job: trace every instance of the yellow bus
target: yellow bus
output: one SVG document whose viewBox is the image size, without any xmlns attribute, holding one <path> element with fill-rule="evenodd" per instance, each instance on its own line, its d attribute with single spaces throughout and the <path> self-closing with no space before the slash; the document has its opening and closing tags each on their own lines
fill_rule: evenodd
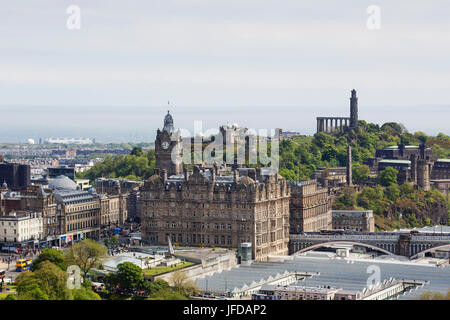
<svg viewBox="0 0 450 320">
<path fill-rule="evenodd" d="M 16 270 L 17 272 L 21 272 L 29 269 L 31 265 L 32 261 L 31 259 L 20 259 L 16 261 Z"/>
</svg>

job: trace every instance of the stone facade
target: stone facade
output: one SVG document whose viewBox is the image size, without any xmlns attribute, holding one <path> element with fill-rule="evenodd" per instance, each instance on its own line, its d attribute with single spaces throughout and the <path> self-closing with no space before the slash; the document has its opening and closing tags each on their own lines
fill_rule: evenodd
<svg viewBox="0 0 450 320">
<path fill-rule="evenodd" d="M 264 169 L 247 169 L 247 175 L 239 175 L 243 170 L 235 170 L 232 175 L 219 176 L 216 170 L 206 169 L 202 170 L 196 165 L 192 174 L 186 171 L 183 175 L 168 178 L 165 169 L 161 170 L 161 175 L 155 174 L 146 181 L 141 191 L 142 210 L 141 225 L 142 239 L 148 243 L 167 245 L 169 236 L 173 243 L 185 246 L 212 246 L 236 248 L 243 242 L 252 242 L 253 260 L 267 260 L 268 255 L 288 255 L 289 229 L 289 200 L 290 192 L 288 182 L 278 174 L 264 175 Z"/>
<path fill-rule="evenodd" d="M 357 210 L 332 210 L 332 229 L 338 229 L 349 230 L 357 232 L 374 232 L 375 230 L 373 212 L 372 210 L 359 211 Z"/>
<path fill-rule="evenodd" d="M 319 231 L 322 229 L 331 229 L 332 225 L 331 210 L 331 205 L 327 188 L 318 187 L 317 180 L 307 180 L 309 181 L 291 182 L 290 216 L 290 233 L 311 232 Z"/>
<path fill-rule="evenodd" d="M 157 129 L 157 136 L 155 142 L 155 146 L 156 168 L 161 170 L 165 169 L 168 175 L 168 176 L 182 174 L 183 172 L 183 162 L 182 164 L 183 154 L 182 141 L 181 134 L 179 130 L 175 132 L 173 124 L 173 119 L 168 110 L 168 112 L 164 120 L 164 125 L 162 130 Z"/>
<path fill-rule="evenodd" d="M 98 192 L 108 194 L 108 199 L 113 200 L 109 202 L 118 202 L 114 204 L 110 203 L 105 207 L 105 211 L 115 212 L 113 217 L 103 216 L 102 223 L 109 225 L 111 221 L 115 221 L 117 217 L 121 223 L 124 223 L 127 218 L 129 218 L 135 221 L 139 221 L 141 209 L 139 188 L 144 185 L 144 181 L 136 181 L 125 179 L 101 178 L 95 179 L 95 187 Z M 126 212 L 126 216 L 117 216 Z M 125 202 L 125 210 L 124 207 L 124 200 Z"/>
<path fill-rule="evenodd" d="M 376 157 L 368 159 L 365 163 L 369 165 L 371 172 L 378 173 L 383 170 L 388 166 L 393 167 L 399 171 L 398 179 L 399 183 L 409 181 L 420 186 L 425 190 L 430 190 L 430 180 L 443 180 L 450 179 L 450 159 L 438 159 L 433 154 L 431 148 L 427 148 L 424 143 L 418 146 L 407 146 L 402 143 L 397 146 L 391 146 L 376 151 Z"/>
<path fill-rule="evenodd" d="M 13 211 L 6 215 L 0 215 L 0 242 L 7 243 L 18 243 L 36 240 L 41 240 L 43 233 L 43 219 L 41 213 L 31 212 L 17 212 Z"/>
<path fill-rule="evenodd" d="M 436 180 L 445 180 L 450 179 L 450 159 L 437 159 L 434 163 L 431 173 L 431 179 Z"/>
<path fill-rule="evenodd" d="M 50 245 L 56 245 L 65 243 L 75 240 L 80 240 L 87 237 L 98 238 L 99 234 L 101 228 L 106 227 L 118 226 L 124 223 L 127 217 L 126 202 L 126 195 L 121 193 L 113 194 L 97 194 L 94 188 L 84 191 L 73 189 L 54 189 L 47 186 L 29 186 L 19 191 L 2 191 L 2 203 L 1 210 L 4 215 L 14 211 L 42 212 L 43 228 L 42 233 L 44 242 Z"/>
</svg>

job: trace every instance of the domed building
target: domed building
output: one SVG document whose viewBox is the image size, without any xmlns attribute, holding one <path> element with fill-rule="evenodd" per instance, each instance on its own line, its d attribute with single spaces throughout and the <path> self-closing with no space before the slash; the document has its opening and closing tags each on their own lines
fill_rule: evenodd
<svg viewBox="0 0 450 320">
<path fill-rule="evenodd" d="M 78 190 L 78 186 L 76 182 L 64 175 L 60 175 L 56 177 L 48 179 L 48 187 L 52 189 L 61 190 Z"/>
</svg>

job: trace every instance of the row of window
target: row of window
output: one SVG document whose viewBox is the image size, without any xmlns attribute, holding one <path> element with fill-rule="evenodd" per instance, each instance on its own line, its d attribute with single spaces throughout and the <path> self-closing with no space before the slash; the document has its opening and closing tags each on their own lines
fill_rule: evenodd
<svg viewBox="0 0 450 320">
<path fill-rule="evenodd" d="M 78 230 L 86 228 L 95 227 L 97 227 L 98 224 L 96 220 L 87 220 L 89 221 L 84 221 L 76 223 L 72 223 L 67 225 L 67 231 L 71 231 Z"/>
<path fill-rule="evenodd" d="M 68 207 L 66 210 L 67 213 L 71 213 L 79 211 L 83 211 L 92 209 L 96 209 L 97 207 L 97 205 L 93 204 L 89 205 L 80 206 L 72 207 Z"/>
<path fill-rule="evenodd" d="M 96 216 L 96 213 L 93 211 L 91 211 L 87 213 L 83 213 L 74 215 L 68 215 L 67 218 L 68 221 L 79 220 L 79 219 L 88 218 Z"/>
</svg>

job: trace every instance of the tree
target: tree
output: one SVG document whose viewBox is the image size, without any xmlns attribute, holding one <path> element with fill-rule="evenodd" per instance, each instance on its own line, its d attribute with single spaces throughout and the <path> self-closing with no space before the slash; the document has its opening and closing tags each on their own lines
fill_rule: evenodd
<svg viewBox="0 0 450 320">
<path fill-rule="evenodd" d="M 428 138 L 426 134 L 420 131 L 416 132 L 415 131 L 414 136 L 422 143 L 426 143 Z"/>
<path fill-rule="evenodd" d="M 125 262 L 118 265 L 117 268 L 118 270 L 116 275 L 117 277 L 118 283 L 122 289 L 141 289 L 144 282 L 142 269 L 136 265 L 130 262 Z"/>
<path fill-rule="evenodd" d="M 389 123 L 385 123 L 381 126 L 381 130 L 384 131 L 385 131 L 393 135 L 399 135 L 403 133 L 405 131 L 403 125 L 393 122 L 387 122 Z"/>
<path fill-rule="evenodd" d="M 75 244 L 67 251 L 65 256 L 67 264 L 71 264 L 78 265 L 83 273 L 83 278 L 86 279 L 88 271 L 92 268 L 97 267 L 100 263 L 102 257 L 106 256 L 107 252 L 107 249 L 104 245 L 90 239 L 86 239 L 82 241 Z"/>
<path fill-rule="evenodd" d="M 139 157 L 143 155 L 142 147 L 134 147 L 131 152 L 130 155 L 138 156 Z"/>
<path fill-rule="evenodd" d="M 352 168 L 352 172 L 353 180 L 358 183 L 364 182 L 368 180 L 370 172 L 370 168 L 366 165 L 362 164 L 354 164 Z"/>
<path fill-rule="evenodd" d="M 70 291 L 67 287 L 67 281 L 68 277 L 67 273 L 62 270 L 57 266 L 49 261 L 42 261 L 34 272 L 28 271 L 22 273 L 16 278 L 18 299 L 31 300 L 70 300 L 72 296 Z"/>
<path fill-rule="evenodd" d="M 92 290 L 92 282 L 88 280 L 83 280 L 81 288 L 77 289 L 73 289 L 71 290 L 73 298 L 73 300 L 101 300 L 101 297 L 97 293 Z"/>
<path fill-rule="evenodd" d="M 48 249 L 43 249 L 41 253 L 39 255 L 33 262 L 30 268 L 31 272 L 37 270 L 40 264 L 44 261 L 49 261 L 58 266 L 61 270 L 65 271 L 67 269 L 67 265 L 65 264 L 64 255 L 62 251 L 55 249 L 50 249 L 46 248 Z"/>
<path fill-rule="evenodd" d="M 392 184 L 388 186 L 385 191 L 387 198 L 392 201 L 396 201 L 400 196 L 401 192 L 399 187 L 395 184 Z"/>
<path fill-rule="evenodd" d="M 356 201 L 356 194 L 352 188 L 348 187 L 344 187 L 343 192 L 333 204 L 333 209 L 338 210 L 353 210 L 355 209 Z"/>
<path fill-rule="evenodd" d="M 47 294 L 41 289 L 37 283 L 30 283 L 32 284 L 22 285 L 21 287 L 19 292 L 18 290 L 18 299 L 21 300 L 49 300 L 49 298 Z"/>
<path fill-rule="evenodd" d="M 193 280 L 188 277 L 185 272 L 181 270 L 176 270 L 178 271 L 173 272 L 170 277 L 169 280 L 170 285 L 176 290 L 177 290 L 187 295 L 191 295 L 195 293 L 198 289 Z"/>
<path fill-rule="evenodd" d="M 294 181 L 298 180 L 297 177 L 297 176 L 293 170 L 283 168 L 279 170 L 279 174 L 288 180 Z"/>
<path fill-rule="evenodd" d="M 83 287 L 79 289 L 74 289 L 72 290 L 73 300 L 101 300 L 101 297 L 96 293 L 91 290 L 90 290 Z"/>
<path fill-rule="evenodd" d="M 110 242 L 112 246 L 117 246 L 119 243 L 118 237 L 115 235 L 111 237 Z"/>
<path fill-rule="evenodd" d="M 398 170 L 392 167 L 387 167 L 382 171 L 381 171 L 379 176 L 380 184 L 384 186 L 389 186 L 393 184 L 397 184 L 397 180 Z"/>
<path fill-rule="evenodd" d="M 448 290 L 446 295 L 443 294 L 439 292 L 427 291 L 422 294 L 419 298 L 421 300 L 450 300 L 450 290 Z"/>
<path fill-rule="evenodd" d="M 130 262 L 125 262 L 118 265 L 116 273 L 109 273 L 105 278 L 105 285 L 107 290 L 111 291 L 118 286 L 121 290 L 144 290 L 150 293 L 151 287 L 149 282 L 144 279 L 142 269 L 134 264 Z"/>
</svg>

